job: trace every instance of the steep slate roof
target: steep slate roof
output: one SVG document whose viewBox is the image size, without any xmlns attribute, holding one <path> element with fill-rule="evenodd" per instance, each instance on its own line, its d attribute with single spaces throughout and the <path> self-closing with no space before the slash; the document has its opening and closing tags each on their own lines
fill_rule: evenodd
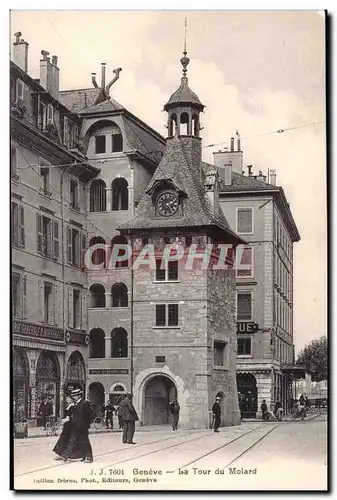
<svg viewBox="0 0 337 500">
<path fill-rule="evenodd" d="M 188 85 L 188 81 L 187 77 L 182 77 L 180 86 L 171 96 L 168 102 L 165 104 L 164 109 L 166 110 L 171 107 L 182 104 L 193 104 L 198 106 L 204 108 L 199 99 L 197 95 L 192 91 Z"/>
<path fill-rule="evenodd" d="M 185 153 L 183 145 L 178 136 L 176 136 L 167 140 L 165 152 L 163 157 L 137 207 L 135 217 L 130 221 L 123 224 L 118 228 L 121 232 L 136 229 L 146 229 L 188 227 L 213 226 L 224 231 L 234 239 L 241 241 L 237 235 L 231 230 L 226 219 L 221 210 L 218 216 L 214 216 L 213 210 L 206 196 L 204 188 L 204 174 L 200 175 L 200 165 L 190 165 L 188 161 L 188 155 Z M 153 205 L 151 196 L 147 193 L 157 181 L 163 180 L 171 180 L 188 195 L 184 200 L 184 212 L 183 217 L 151 218 L 152 209 Z"/>
<path fill-rule="evenodd" d="M 228 191 L 249 190 L 253 191 L 260 190 L 266 190 L 270 191 L 272 189 L 276 190 L 280 189 L 279 187 L 260 180 L 256 179 L 252 176 L 246 176 L 239 174 L 235 172 L 232 172 L 232 185 L 225 185 L 224 177 L 225 173 L 223 168 L 215 167 L 215 166 L 205 162 L 202 162 L 202 166 L 205 173 L 206 172 L 211 169 L 216 169 L 219 175 L 220 189 L 221 192 Z"/>
<path fill-rule="evenodd" d="M 75 113 L 78 113 L 83 110 L 92 106 L 97 98 L 100 92 L 100 88 L 89 88 L 91 89 L 68 90 L 59 92 L 59 101 L 63 104 L 69 109 Z"/>
<path fill-rule="evenodd" d="M 131 147 L 138 151 L 150 159 L 159 163 L 165 148 L 165 139 L 157 133 L 153 135 L 147 130 L 145 129 L 132 118 L 129 113 L 123 113 L 122 117 L 127 141 Z"/>
<path fill-rule="evenodd" d="M 96 104 L 82 110 L 82 113 L 97 113 L 111 111 L 119 111 L 125 109 L 123 106 L 116 101 L 110 98 L 97 104 Z"/>
</svg>

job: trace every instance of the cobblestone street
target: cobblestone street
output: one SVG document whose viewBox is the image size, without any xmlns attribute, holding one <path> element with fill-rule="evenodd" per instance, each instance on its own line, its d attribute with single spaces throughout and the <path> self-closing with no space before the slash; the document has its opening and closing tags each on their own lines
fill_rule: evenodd
<svg viewBox="0 0 337 500">
<path fill-rule="evenodd" d="M 111 490 L 122 489 L 157 490 L 176 489 L 237 490 L 256 489 L 307 490 L 311 489 L 325 490 L 327 486 L 327 424 L 325 416 L 319 416 L 307 421 L 273 423 L 252 422 L 229 428 L 222 428 L 219 434 L 204 430 L 179 430 L 174 434 L 170 427 L 145 428 L 135 431 L 136 446 L 122 445 L 120 432 L 91 434 L 91 440 L 95 459 L 92 465 L 75 462 L 65 464 L 55 460 L 51 449 L 58 438 L 29 438 L 25 440 L 14 440 L 14 485 L 16 489 L 104 489 Z"/>
</svg>

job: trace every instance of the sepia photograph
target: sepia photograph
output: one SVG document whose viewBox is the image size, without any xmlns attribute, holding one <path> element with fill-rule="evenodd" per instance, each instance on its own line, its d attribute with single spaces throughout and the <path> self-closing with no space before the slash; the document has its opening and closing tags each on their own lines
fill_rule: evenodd
<svg viewBox="0 0 337 500">
<path fill-rule="evenodd" d="M 10 249 L 11 294 L 10 381 L 11 490 L 20 491 L 180 491 L 278 491 L 328 492 L 328 411 L 329 407 L 327 281 L 327 10 L 19 10 L 9 11 Z"/>
</svg>

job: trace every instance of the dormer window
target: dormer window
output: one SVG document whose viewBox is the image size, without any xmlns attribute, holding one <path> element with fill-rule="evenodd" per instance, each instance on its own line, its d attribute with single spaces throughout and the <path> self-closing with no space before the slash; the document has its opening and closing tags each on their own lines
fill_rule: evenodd
<svg viewBox="0 0 337 500">
<path fill-rule="evenodd" d="M 16 100 L 20 99 L 23 100 L 24 92 L 24 84 L 21 79 L 17 79 L 16 82 Z"/>
<path fill-rule="evenodd" d="M 101 154 L 106 152 L 106 136 L 104 135 L 99 135 L 95 136 L 95 153 L 97 154 Z"/>
<path fill-rule="evenodd" d="M 111 151 L 114 152 L 119 152 L 123 151 L 123 138 L 119 127 L 115 124 L 114 124 L 112 129 L 111 138 Z"/>
<path fill-rule="evenodd" d="M 48 125 L 52 125 L 54 122 L 54 109 L 52 105 L 50 104 L 48 104 L 47 111 L 47 123 Z"/>
</svg>

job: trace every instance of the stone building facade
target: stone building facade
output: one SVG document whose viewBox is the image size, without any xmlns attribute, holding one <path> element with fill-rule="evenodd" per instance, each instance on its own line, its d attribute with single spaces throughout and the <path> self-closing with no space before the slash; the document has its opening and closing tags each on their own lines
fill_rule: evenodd
<svg viewBox="0 0 337 500">
<path fill-rule="evenodd" d="M 241 143 L 239 135 L 236 144 L 232 137 L 230 150 L 214 152 L 214 162 L 220 177 L 220 204 L 226 214 L 229 224 L 247 243 L 244 252 L 240 254 L 239 260 L 242 265 L 236 271 L 236 300 L 238 345 L 237 350 L 237 374 L 238 390 L 243 396 L 244 416 L 253 417 L 259 414 L 261 404 L 264 398 L 269 407 L 279 400 L 287 412 L 290 408 L 291 390 L 291 380 L 289 376 L 289 367 L 294 363 L 293 328 L 293 244 L 301 239 L 282 187 L 276 185 L 276 171 L 270 170 L 268 179 L 260 171 L 258 175 L 252 174 L 252 166 L 248 166 L 244 176 L 243 154 L 241 148 Z M 215 167 L 205 165 L 205 170 Z"/>
<path fill-rule="evenodd" d="M 215 157 L 215 166 L 202 163 L 199 115 L 204 107 L 195 93 L 189 88 L 186 73 L 189 60 L 184 53 L 181 85 L 165 105 L 168 118 L 168 138 L 164 138 L 108 95 L 122 68 L 113 69 L 114 76 L 106 85 L 106 67 L 102 64 L 100 86 L 92 76 L 93 88 L 60 91 L 58 85 L 59 70 L 56 57 L 42 51 L 39 80 L 32 79 L 27 72 L 28 45 L 17 33 L 11 65 L 11 142 L 13 358 L 13 383 L 16 419 L 23 414 L 36 421 L 39 404 L 47 395 L 53 398 L 55 416 L 61 413 L 64 395 L 73 386 L 81 386 L 98 413 L 107 400 L 117 404 L 126 391 L 131 391 L 143 425 L 168 423 L 168 400 L 177 395 L 181 405 L 181 424 L 186 427 L 209 427 L 214 397 L 220 393 L 223 408 L 222 425 L 232 425 L 240 422 L 236 380 L 237 369 L 239 389 L 243 391 L 240 376 L 251 372 L 256 381 L 255 411 L 262 397 L 271 402 L 280 396 L 282 364 L 292 357 L 292 329 L 280 328 L 280 303 L 292 304 L 292 282 L 277 286 L 283 271 L 279 227 L 293 242 L 298 237 L 282 189 L 241 174 L 242 153 Z M 207 252 L 210 245 L 225 244 L 233 248 L 246 242 L 253 248 L 253 272 L 239 276 L 230 257 L 226 270 L 204 269 L 197 257 L 191 270 L 184 267 L 191 251 Z M 111 256 L 118 245 L 129 245 L 135 258 L 148 245 L 153 245 L 156 268 L 134 267 L 132 258 L 111 266 Z M 183 249 L 184 257 L 177 265 L 167 263 L 165 269 L 156 269 L 166 243 Z M 238 211 L 247 209 L 253 214 L 254 230 L 244 232 L 237 224 Z M 253 322 L 259 326 L 257 333 L 245 335 L 240 330 Z M 247 339 L 255 355 L 247 354 L 240 339 Z M 174 213 L 164 213 L 167 206 L 174 206 Z M 255 304 L 248 319 L 248 304 Z M 229 162 L 241 170 L 224 167 Z M 235 319 L 235 311 L 247 316 Z M 89 263 L 87 251 L 94 248 Z M 242 182 L 250 184 L 242 192 Z"/>
</svg>

